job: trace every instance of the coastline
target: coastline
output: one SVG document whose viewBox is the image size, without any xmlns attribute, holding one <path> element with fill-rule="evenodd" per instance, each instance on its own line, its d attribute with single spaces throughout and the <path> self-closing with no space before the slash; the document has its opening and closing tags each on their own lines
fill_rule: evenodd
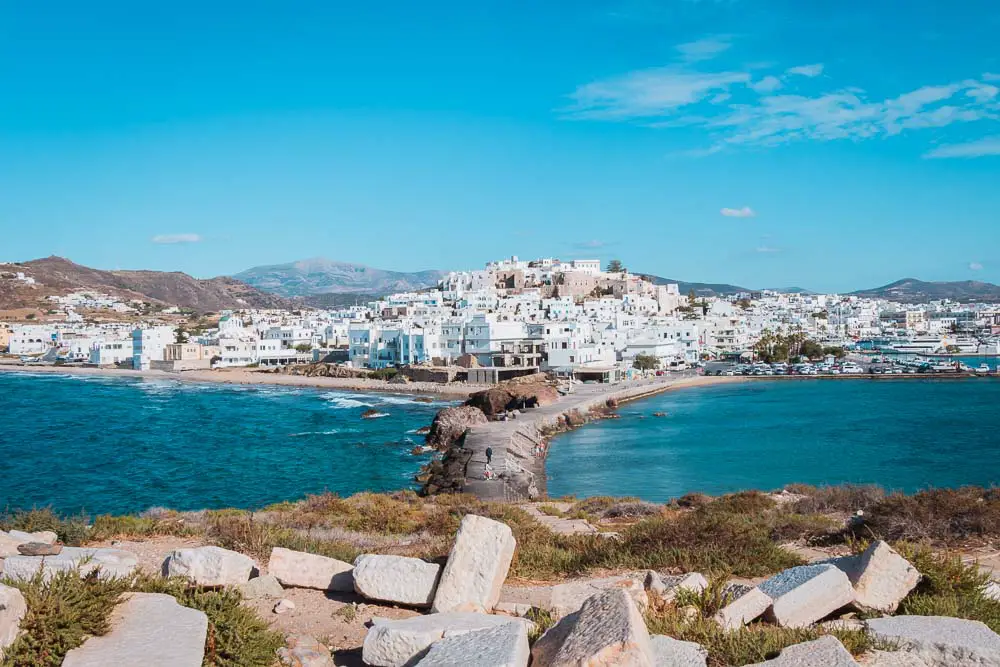
<svg viewBox="0 0 1000 667">
<path fill-rule="evenodd" d="M 401 395 L 436 396 L 448 400 L 464 400 L 473 393 L 488 387 L 468 384 L 441 385 L 436 383 L 412 382 L 405 384 L 393 384 L 386 381 L 357 378 L 308 377 L 242 369 L 204 370 L 173 372 L 66 366 L 29 365 L 0 362 L 0 372 L 18 372 L 30 374 L 44 373 L 125 378 L 171 380 L 183 382 L 208 383 L 228 385 L 258 385 L 300 387 L 361 392 L 377 392 Z"/>
</svg>

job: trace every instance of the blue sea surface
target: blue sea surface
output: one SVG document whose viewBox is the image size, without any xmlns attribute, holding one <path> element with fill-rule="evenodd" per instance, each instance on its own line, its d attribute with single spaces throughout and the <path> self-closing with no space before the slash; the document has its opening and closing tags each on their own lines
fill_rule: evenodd
<svg viewBox="0 0 1000 667">
<path fill-rule="evenodd" d="M 140 379 L 2 372 L 0 382 L 0 510 L 50 506 L 62 513 L 126 513 L 162 506 L 183 510 L 227 507 L 254 508 L 327 490 L 347 494 L 366 490 L 383 491 L 414 487 L 413 476 L 428 458 L 409 453 L 425 439 L 413 431 L 430 424 L 436 412 L 447 403 L 424 404 L 405 396 L 269 386 L 234 386 Z M 362 411 L 372 408 L 388 416 L 361 420 Z"/>
<path fill-rule="evenodd" d="M 596 422 L 554 438 L 547 461 L 548 491 L 551 496 L 633 496 L 660 502 L 691 492 L 719 494 L 748 489 L 772 490 L 794 482 L 814 484 L 875 483 L 892 490 L 913 491 L 929 487 L 955 487 L 968 484 L 989 486 L 1000 482 L 1000 381 L 993 379 L 949 380 L 849 380 L 748 381 L 743 383 L 686 389 L 623 405 L 620 419 Z M 666 417 L 651 416 L 662 410 Z"/>
</svg>

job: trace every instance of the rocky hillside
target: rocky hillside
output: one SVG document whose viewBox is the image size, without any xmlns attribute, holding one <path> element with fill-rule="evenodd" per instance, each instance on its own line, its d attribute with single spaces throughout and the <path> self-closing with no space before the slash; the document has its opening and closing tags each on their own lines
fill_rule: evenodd
<svg viewBox="0 0 1000 667">
<path fill-rule="evenodd" d="M 380 294 L 416 290 L 434 286 L 444 274 L 440 271 L 430 270 L 409 273 L 378 269 L 356 264 L 334 261 L 322 258 L 313 258 L 300 261 L 276 265 L 255 267 L 233 276 L 239 280 L 265 291 L 288 297 L 297 297 L 339 293 Z"/>
<path fill-rule="evenodd" d="M 977 281 L 929 282 L 910 278 L 906 278 L 878 288 L 853 292 L 857 296 L 881 299 L 907 303 L 924 303 L 935 300 L 951 300 L 963 302 L 982 302 L 995 303 L 1000 302 L 1000 286 L 990 283 Z"/>
<path fill-rule="evenodd" d="M 0 308 L 7 308 L 31 306 L 50 295 L 92 289 L 122 297 L 187 308 L 200 312 L 214 312 L 229 308 L 283 308 L 292 306 L 288 300 L 261 291 L 241 281 L 228 277 L 197 279 L 184 273 L 135 270 L 104 271 L 83 266 L 64 258 L 53 256 L 17 264 L 10 268 L 35 279 L 38 285 L 32 286 L 6 281 L 0 295 Z"/>
</svg>

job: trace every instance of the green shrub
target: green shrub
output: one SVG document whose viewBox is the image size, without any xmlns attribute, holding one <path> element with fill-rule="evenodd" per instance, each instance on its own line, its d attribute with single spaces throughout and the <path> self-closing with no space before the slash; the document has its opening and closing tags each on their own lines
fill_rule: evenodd
<svg viewBox="0 0 1000 667">
<path fill-rule="evenodd" d="M 88 536 L 88 520 L 85 514 L 74 517 L 62 518 L 57 515 L 49 508 L 38 509 L 9 511 L 0 516 L 0 531 L 19 530 L 27 532 L 50 531 L 57 533 L 60 542 L 72 546 L 79 546 Z"/>
<path fill-rule="evenodd" d="M 973 538 L 986 539 L 1000 537 L 1000 494 L 978 487 L 964 487 L 959 489 L 935 489 L 922 491 L 909 496 L 899 493 L 889 495 L 865 511 L 862 521 L 854 532 L 861 537 L 878 537 L 887 541 L 915 541 L 930 540 L 939 544 L 952 544 L 961 543 Z"/>
</svg>

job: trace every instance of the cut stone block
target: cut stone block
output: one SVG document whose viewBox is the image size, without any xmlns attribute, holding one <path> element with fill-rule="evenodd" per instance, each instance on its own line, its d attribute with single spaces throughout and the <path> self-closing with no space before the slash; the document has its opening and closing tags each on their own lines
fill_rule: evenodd
<svg viewBox="0 0 1000 667">
<path fill-rule="evenodd" d="M 760 590 L 774 601 L 768 613 L 768 618 L 782 627 L 806 627 L 854 601 L 854 591 L 846 574 L 831 563 L 796 567 L 779 573 L 759 586 Z"/>
<path fill-rule="evenodd" d="M 680 641 L 664 635 L 655 635 L 650 638 L 653 655 L 653 664 L 657 667 L 706 667 L 708 652 L 699 643 Z"/>
<path fill-rule="evenodd" d="M 0 558 L 6 558 L 4 557 L 19 555 L 17 547 L 21 544 L 20 540 L 11 537 L 6 533 L 0 530 Z"/>
<path fill-rule="evenodd" d="M 18 540 L 23 544 L 34 542 L 49 544 L 54 544 L 58 539 L 57 533 L 50 531 L 27 532 L 16 530 L 12 530 L 8 532 L 9 537 Z"/>
<path fill-rule="evenodd" d="M 832 560 L 831 563 L 845 572 L 854 587 L 856 604 L 863 608 L 889 613 L 895 611 L 899 604 L 919 582 L 921 575 L 906 559 L 901 556 L 886 543 L 880 540 L 873 543 L 861 554 Z"/>
<path fill-rule="evenodd" d="M 313 637 L 305 635 L 291 634 L 286 640 L 286 647 L 279 648 L 277 652 L 281 664 L 286 667 L 334 667 L 335 664 L 328 648 Z"/>
<path fill-rule="evenodd" d="M 491 612 L 499 600 L 502 586 L 507 576 L 517 543 L 508 525 L 478 515 L 466 515 L 461 522 L 455 541 L 440 579 L 432 606 L 434 612 L 458 611 L 475 612 Z"/>
<path fill-rule="evenodd" d="M 615 576 L 604 578 L 572 581 L 552 586 L 523 587 L 505 586 L 501 593 L 502 602 L 498 603 L 496 610 L 502 605 L 524 605 L 537 607 L 550 612 L 557 617 L 562 617 L 579 610 L 585 601 L 594 595 L 610 589 L 622 589 L 627 591 L 642 612 L 648 608 L 649 599 L 641 574 L 634 577 L 628 576 Z"/>
<path fill-rule="evenodd" d="M 265 575 L 254 578 L 245 583 L 236 586 L 245 600 L 274 599 L 282 598 L 284 590 L 275 576 L 271 575 Z"/>
<path fill-rule="evenodd" d="M 680 591 L 685 590 L 696 593 L 703 591 L 708 585 L 707 579 L 701 574 L 696 572 L 675 576 L 662 576 L 651 570 L 646 576 L 645 587 L 648 592 L 655 595 L 664 602 L 672 602 Z"/>
<path fill-rule="evenodd" d="M 362 662 L 373 667 L 400 667 L 411 664 L 429 647 L 440 639 L 513 623 L 522 625 L 527 630 L 534 626 L 523 619 L 474 613 L 456 612 L 448 612 L 397 620 L 372 619 L 373 624 L 366 636 L 363 646 Z"/>
<path fill-rule="evenodd" d="M 633 600 L 624 589 L 612 589 L 593 596 L 584 603 L 580 610 L 563 618 L 537 641 L 532 650 L 533 664 L 548 667 L 575 667 L 583 665 L 616 665 L 622 667 L 652 667 L 654 662 L 652 645 L 643 618 Z"/>
<path fill-rule="evenodd" d="M 354 588 L 357 593 L 368 599 L 422 607 L 428 607 L 432 604 L 441 567 L 436 564 L 426 562 L 420 559 L 389 555 L 361 555 L 354 561 L 353 578 Z"/>
<path fill-rule="evenodd" d="M 816 640 L 795 645 L 786 648 L 775 658 L 749 667 L 858 667 L 858 663 L 853 658 L 840 641 L 831 635 L 827 635 Z"/>
<path fill-rule="evenodd" d="M 215 546 L 202 547 L 176 550 L 169 554 L 163 566 L 164 574 L 171 577 L 176 576 L 185 578 L 198 586 L 224 586 L 245 584 L 256 565 L 252 559 L 240 553 Z"/>
<path fill-rule="evenodd" d="M 104 636 L 90 638 L 81 646 L 68 652 L 62 667 L 107 667 L 112 665 L 124 667 L 201 667 L 203 659 L 208 625 L 208 618 L 203 612 L 179 605 L 173 596 L 162 594 L 133 593 L 114 609 L 111 619 L 111 632 Z"/>
<path fill-rule="evenodd" d="M 728 584 L 725 589 L 726 594 L 732 598 L 730 602 L 718 612 L 714 618 L 722 627 L 728 630 L 734 630 L 740 628 L 763 615 L 769 609 L 774 601 L 757 587 L 739 584 Z"/>
<path fill-rule="evenodd" d="M 60 554 L 53 556 L 11 556 L 4 559 L 3 576 L 18 580 L 28 580 L 41 570 L 45 579 L 49 578 L 57 572 L 79 569 L 81 576 L 85 576 L 94 570 L 100 568 L 100 578 L 121 578 L 131 576 L 138 564 L 138 558 L 128 551 L 104 548 L 90 548 L 64 547 Z"/>
<path fill-rule="evenodd" d="M 461 665 L 481 667 L 527 667 L 530 657 L 530 652 L 526 627 L 523 623 L 508 623 L 493 628 L 475 631 L 460 635 L 448 637 L 432 644 L 425 657 L 417 663 L 418 667 L 455 667 Z"/>
<path fill-rule="evenodd" d="M 896 616 L 868 620 L 867 626 L 870 633 L 876 637 L 894 643 L 902 650 L 921 659 L 929 667 L 1000 667 L 1000 637 L 982 622 L 948 617 L 930 616 Z"/>
<path fill-rule="evenodd" d="M 268 565 L 268 573 L 274 575 L 283 586 L 306 588 L 339 592 L 354 592 L 354 587 L 351 564 L 331 558 L 303 552 L 298 552 L 276 546 L 272 551 Z"/>
<path fill-rule="evenodd" d="M 1000 601 L 1000 585 L 995 581 L 989 581 L 982 589 L 983 596 L 994 601 Z"/>
<path fill-rule="evenodd" d="M 3 658 L 5 648 L 13 644 L 17 637 L 20 629 L 20 623 L 27 611 L 26 602 L 22 594 L 18 589 L 0 584 L 0 659 Z"/>
</svg>

